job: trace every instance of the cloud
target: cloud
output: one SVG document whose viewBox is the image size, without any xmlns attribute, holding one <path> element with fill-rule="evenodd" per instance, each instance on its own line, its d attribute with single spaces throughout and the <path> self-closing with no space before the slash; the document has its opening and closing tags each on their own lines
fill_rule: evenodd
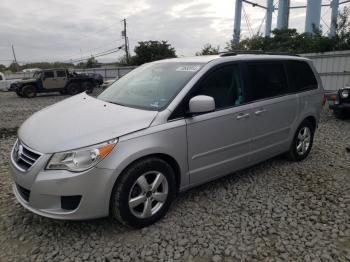
<svg viewBox="0 0 350 262">
<path fill-rule="evenodd" d="M 126 1 L 104 0 L 78 0 L 72 1 L 50 0 L 1 0 L 0 9 L 0 63 L 11 63 L 12 56 L 11 45 L 15 46 L 17 58 L 21 62 L 44 61 L 60 61 L 72 59 L 78 59 L 82 56 L 87 56 L 122 45 L 123 41 L 121 36 L 122 24 L 121 20 L 125 17 L 127 18 L 129 40 L 132 50 L 138 41 L 153 40 L 167 40 L 176 50 L 178 55 L 191 56 L 206 43 L 220 46 L 222 51 L 232 37 L 235 0 L 176 0 L 130 0 Z M 254 34 L 260 29 L 261 34 L 264 30 L 264 10 L 244 3 L 244 9 Z M 290 25 L 302 31 L 304 27 L 305 8 L 291 11 Z M 124 53 L 120 52 L 99 58 L 99 61 L 114 61 Z M 247 22 L 242 14 L 242 37 L 250 36 Z M 329 11 L 324 7 L 323 12 L 325 22 L 329 21 Z M 294 0 L 291 5 L 304 5 L 306 1 Z M 251 0 L 265 6 L 266 0 Z M 277 10 L 274 15 L 273 27 L 276 23 Z"/>
</svg>

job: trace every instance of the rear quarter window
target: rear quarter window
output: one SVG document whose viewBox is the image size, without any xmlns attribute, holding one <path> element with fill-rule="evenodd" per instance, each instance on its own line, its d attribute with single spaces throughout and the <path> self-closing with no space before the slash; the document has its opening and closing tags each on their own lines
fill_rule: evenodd
<svg viewBox="0 0 350 262">
<path fill-rule="evenodd" d="M 288 76 L 291 87 L 292 88 L 294 92 L 299 92 L 311 90 L 319 88 L 318 87 L 318 85 L 317 80 L 314 74 L 314 73 L 307 62 L 303 61 L 288 61 L 287 66 Z"/>
</svg>

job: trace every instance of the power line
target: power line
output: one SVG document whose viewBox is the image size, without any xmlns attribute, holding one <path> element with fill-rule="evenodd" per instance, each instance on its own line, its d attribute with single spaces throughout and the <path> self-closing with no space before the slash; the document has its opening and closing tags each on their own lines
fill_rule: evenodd
<svg viewBox="0 0 350 262">
<path fill-rule="evenodd" d="M 246 21 L 247 26 L 249 34 L 250 34 L 250 37 L 252 37 L 253 33 L 253 31 L 251 27 L 250 26 L 249 20 L 245 10 L 244 6 L 242 6 L 244 17 Z"/>
<path fill-rule="evenodd" d="M 114 53 L 118 52 L 119 51 L 124 47 L 122 46 L 120 46 L 120 47 L 109 50 L 107 50 L 103 52 L 92 55 L 90 57 L 86 57 L 81 59 L 73 60 L 69 61 L 72 63 L 80 62 L 90 59 L 92 57 L 96 58 L 108 55 Z"/>
</svg>

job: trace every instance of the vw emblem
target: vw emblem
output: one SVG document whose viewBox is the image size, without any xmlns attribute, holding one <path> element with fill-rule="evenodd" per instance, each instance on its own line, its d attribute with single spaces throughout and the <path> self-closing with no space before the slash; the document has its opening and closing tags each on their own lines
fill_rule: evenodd
<svg viewBox="0 0 350 262">
<path fill-rule="evenodd" d="M 14 151 L 14 155 L 13 155 L 15 160 L 18 161 L 20 157 L 23 152 L 23 146 L 19 144 L 15 147 Z"/>
</svg>

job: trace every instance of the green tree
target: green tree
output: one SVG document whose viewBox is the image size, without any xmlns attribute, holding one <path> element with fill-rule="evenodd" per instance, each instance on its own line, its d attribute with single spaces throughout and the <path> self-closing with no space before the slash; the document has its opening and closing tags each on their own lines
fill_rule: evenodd
<svg viewBox="0 0 350 262">
<path fill-rule="evenodd" d="M 93 56 L 87 60 L 86 64 L 86 68 L 92 68 L 97 66 L 98 64 L 98 62 Z"/>
<path fill-rule="evenodd" d="M 176 57 L 176 52 L 174 48 L 166 41 L 144 41 L 142 42 L 138 42 L 138 44 L 135 48 L 134 50 L 135 54 L 136 55 L 131 58 L 130 64 L 139 65 L 149 62 L 155 61 L 167 58 L 172 58 Z"/>
<path fill-rule="evenodd" d="M 2 64 L 0 64 L 0 72 L 4 72 L 6 70 L 6 66 Z"/>
<path fill-rule="evenodd" d="M 9 65 L 8 70 L 10 70 L 12 72 L 17 72 L 21 69 L 20 68 L 19 64 L 15 63 L 17 62 L 13 62 Z"/>
<path fill-rule="evenodd" d="M 207 43 L 209 44 L 205 44 L 201 51 L 196 53 L 195 55 L 197 56 L 210 55 L 214 55 L 219 54 L 219 46 L 215 47 L 214 48 L 211 44 Z"/>
</svg>

